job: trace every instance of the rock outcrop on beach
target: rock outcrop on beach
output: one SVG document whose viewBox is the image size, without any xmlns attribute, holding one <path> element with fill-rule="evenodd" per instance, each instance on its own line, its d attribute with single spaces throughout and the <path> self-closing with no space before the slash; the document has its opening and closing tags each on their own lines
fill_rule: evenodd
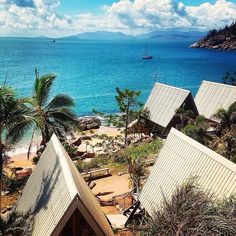
<svg viewBox="0 0 236 236">
<path fill-rule="evenodd" d="M 85 116 L 87 117 L 78 118 L 78 125 L 80 130 L 83 131 L 93 129 L 97 129 L 101 126 L 101 122 L 97 117 L 91 116 Z"/>
<path fill-rule="evenodd" d="M 229 26 L 225 26 L 225 28 L 218 30 L 212 29 L 214 30 L 209 31 L 207 35 L 202 39 L 195 43 L 190 46 L 192 48 L 205 48 L 223 50 L 236 50 L 236 21 Z"/>
</svg>

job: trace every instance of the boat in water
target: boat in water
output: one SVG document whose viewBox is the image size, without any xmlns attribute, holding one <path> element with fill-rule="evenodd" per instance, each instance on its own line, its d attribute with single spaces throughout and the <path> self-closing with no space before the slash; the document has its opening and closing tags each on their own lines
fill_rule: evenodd
<svg viewBox="0 0 236 236">
<path fill-rule="evenodd" d="M 49 41 L 55 43 L 57 41 L 54 39 L 52 39 Z"/>
<path fill-rule="evenodd" d="M 146 60 L 150 60 L 153 59 L 153 56 L 149 54 L 148 55 L 147 49 L 147 45 L 145 45 L 145 52 L 143 56 L 142 55 L 142 59 Z"/>
<path fill-rule="evenodd" d="M 143 57 L 142 55 L 142 59 L 148 60 L 149 58 L 149 60 L 154 58 L 152 57 L 154 56 L 148 55 L 144 55 Z"/>
</svg>

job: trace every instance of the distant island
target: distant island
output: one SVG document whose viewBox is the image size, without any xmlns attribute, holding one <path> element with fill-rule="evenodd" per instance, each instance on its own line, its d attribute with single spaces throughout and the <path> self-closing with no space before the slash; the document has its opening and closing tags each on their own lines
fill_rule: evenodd
<svg viewBox="0 0 236 236">
<path fill-rule="evenodd" d="M 236 50 L 236 22 L 233 22 L 230 26 L 226 26 L 222 29 L 216 30 L 217 29 L 210 30 L 206 36 L 202 39 L 191 45 L 192 48 L 205 48 L 223 50 Z"/>
<path fill-rule="evenodd" d="M 197 31 L 191 31 L 171 30 L 157 30 L 159 31 L 148 32 L 150 33 L 145 33 L 137 35 L 128 35 L 121 32 L 113 32 L 103 31 L 87 32 L 81 33 L 74 35 L 61 38 L 61 39 L 72 40 L 133 40 L 137 39 L 144 40 L 152 40 L 161 41 L 165 40 L 172 41 L 185 39 L 194 40 L 194 41 L 203 36 L 205 32 Z"/>
<path fill-rule="evenodd" d="M 75 35 L 64 37 L 61 39 L 74 40 L 129 40 L 134 38 L 134 36 L 125 34 L 120 32 L 116 32 L 100 31 L 97 31 L 93 32 L 88 32 L 80 33 Z"/>
</svg>

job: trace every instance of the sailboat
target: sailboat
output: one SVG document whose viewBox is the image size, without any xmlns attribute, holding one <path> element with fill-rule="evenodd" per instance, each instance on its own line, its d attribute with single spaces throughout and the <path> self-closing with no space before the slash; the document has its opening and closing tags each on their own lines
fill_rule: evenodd
<svg viewBox="0 0 236 236">
<path fill-rule="evenodd" d="M 147 45 L 145 45 L 145 52 L 143 56 L 142 55 L 142 59 L 147 60 L 153 59 L 153 56 L 148 54 L 147 51 Z"/>
</svg>

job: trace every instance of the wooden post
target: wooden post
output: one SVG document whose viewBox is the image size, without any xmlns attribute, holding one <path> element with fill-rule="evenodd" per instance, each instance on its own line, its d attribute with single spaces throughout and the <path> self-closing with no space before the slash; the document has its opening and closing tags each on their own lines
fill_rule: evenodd
<svg viewBox="0 0 236 236">
<path fill-rule="evenodd" d="M 76 225 L 75 213 L 74 211 L 72 218 L 72 225 L 73 223 L 72 227 L 73 231 L 73 236 L 76 236 L 76 227 L 75 223 Z"/>
</svg>

